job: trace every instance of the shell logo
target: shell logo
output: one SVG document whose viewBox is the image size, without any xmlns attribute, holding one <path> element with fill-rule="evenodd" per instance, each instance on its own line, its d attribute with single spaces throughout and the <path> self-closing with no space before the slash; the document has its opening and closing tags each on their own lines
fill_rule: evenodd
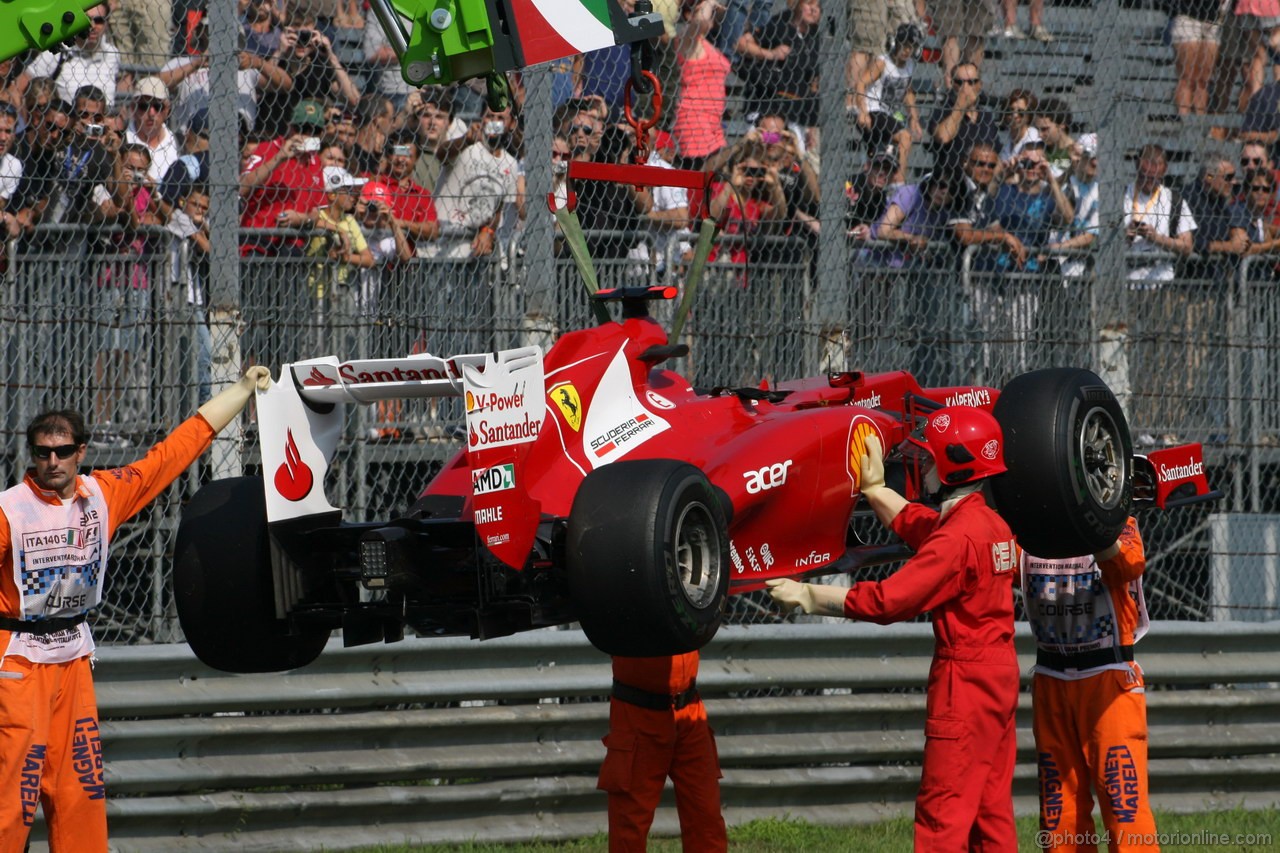
<svg viewBox="0 0 1280 853">
<path fill-rule="evenodd" d="M 848 442 L 847 470 L 852 481 L 854 492 L 860 490 L 861 468 L 861 458 L 868 453 L 867 446 L 867 439 L 871 436 L 876 436 L 883 450 L 884 439 L 879 429 L 870 419 L 859 416 L 854 419 L 851 425 Z"/>
<path fill-rule="evenodd" d="M 465 411 L 469 413 L 475 410 L 475 406 L 476 404 L 474 395 L 469 389 L 465 393 Z"/>
<path fill-rule="evenodd" d="M 995 460 L 1000 451 L 998 439 L 990 439 L 983 447 L 980 454 L 986 459 L 990 461 Z"/>
</svg>

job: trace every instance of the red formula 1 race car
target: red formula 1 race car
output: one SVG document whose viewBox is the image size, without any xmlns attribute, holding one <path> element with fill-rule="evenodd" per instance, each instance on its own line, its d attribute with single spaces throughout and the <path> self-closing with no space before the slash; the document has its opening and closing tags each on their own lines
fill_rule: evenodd
<svg viewBox="0 0 1280 853">
<path fill-rule="evenodd" d="M 624 320 L 566 334 L 545 354 L 535 347 L 443 359 L 431 356 L 344 362 L 330 356 L 284 366 L 279 382 L 257 397 L 264 477 L 214 481 L 197 492 L 186 509 L 178 534 L 175 585 L 180 620 L 189 643 L 204 663 L 228 671 L 273 671 L 305 665 L 319 655 L 332 630 L 340 628 L 348 645 L 419 635 L 465 634 L 481 639 L 578 620 L 592 643 L 608 654 L 646 656 L 697 649 L 715 635 L 729 595 L 760 589 L 768 578 L 844 573 L 904 557 L 902 546 L 862 545 L 850 532 L 859 504 L 859 464 L 868 436 L 876 435 L 888 451 L 890 480 L 909 497 L 919 497 L 923 473 L 893 450 L 938 406 L 964 404 L 992 410 L 1005 428 L 1008 473 L 993 481 L 993 499 L 1027 549 L 1047 557 L 1093 552 L 1112 542 L 1136 503 L 1166 507 L 1211 497 L 1199 444 L 1134 457 L 1127 425 L 1115 398 L 1098 377 L 1082 369 L 1051 369 L 1019 376 L 1002 390 L 980 387 L 921 388 L 909 373 L 841 373 L 765 387 L 699 389 L 661 364 L 685 353 L 644 310 L 660 288 L 603 292 L 594 298 L 621 302 Z M 342 431 L 344 404 L 443 395 L 465 398 L 467 440 L 404 517 L 376 523 L 348 523 L 324 495 L 323 478 Z"/>
</svg>

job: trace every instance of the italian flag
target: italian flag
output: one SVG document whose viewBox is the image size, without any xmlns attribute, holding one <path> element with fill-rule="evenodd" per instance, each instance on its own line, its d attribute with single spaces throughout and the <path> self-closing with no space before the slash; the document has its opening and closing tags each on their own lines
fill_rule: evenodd
<svg viewBox="0 0 1280 853">
<path fill-rule="evenodd" d="M 525 65 L 533 65 L 614 45 L 615 41 L 606 0 L 509 0 L 511 10 L 514 16 Z"/>
</svg>

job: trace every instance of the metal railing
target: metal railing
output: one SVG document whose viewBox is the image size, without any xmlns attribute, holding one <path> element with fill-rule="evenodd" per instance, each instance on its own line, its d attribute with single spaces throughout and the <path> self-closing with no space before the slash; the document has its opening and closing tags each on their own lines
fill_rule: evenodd
<svg viewBox="0 0 1280 853">
<path fill-rule="evenodd" d="M 329 851 L 389 843 L 552 840 L 585 836 L 605 829 L 605 797 L 594 786 L 608 723 L 609 662 L 576 631 L 543 631 L 483 642 L 443 638 L 326 651 L 313 666 L 282 675 L 230 676 L 203 668 L 183 645 L 100 649 L 97 671 L 113 844 L 129 851 L 258 849 L 307 850 L 321 837 Z M 724 628 L 704 652 L 699 682 L 719 744 L 724 812 L 731 825 L 762 817 L 796 817 L 824 824 L 860 823 L 910 811 L 918 782 L 932 635 L 928 625 L 878 626 L 843 622 Z M 1280 790 L 1280 629 L 1280 623 L 1156 623 L 1137 651 L 1148 681 L 1151 792 L 1155 807 L 1174 811 L 1273 807 Z M 1035 813 L 1036 785 L 1028 693 L 1023 693 L 1018 712 L 1018 760 L 1013 793 L 1019 814 Z M 655 822 L 656 834 L 678 833 L 669 790 Z M 1024 672 L 1033 659 L 1027 630 L 1020 624 L 1018 642 Z"/>
</svg>

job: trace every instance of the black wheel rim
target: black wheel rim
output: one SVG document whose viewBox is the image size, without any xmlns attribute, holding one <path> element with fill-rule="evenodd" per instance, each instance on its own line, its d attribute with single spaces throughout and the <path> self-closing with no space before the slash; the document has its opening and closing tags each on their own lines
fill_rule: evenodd
<svg viewBox="0 0 1280 853">
<path fill-rule="evenodd" d="M 1109 412 L 1104 409 L 1095 407 L 1086 413 L 1081 424 L 1078 450 L 1083 469 L 1085 487 L 1093 501 L 1105 509 L 1117 508 L 1123 499 L 1125 482 L 1125 461 L 1119 427 Z"/>
<path fill-rule="evenodd" d="M 712 514 L 706 505 L 695 501 L 685 506 L 677 519 L 674 532 L 674 551 L 675 565 L 683 593 L 695 607 L 702 608 L 712 603 L 718 590 L 721 572 L 719 535 Z"/>
</svg>

